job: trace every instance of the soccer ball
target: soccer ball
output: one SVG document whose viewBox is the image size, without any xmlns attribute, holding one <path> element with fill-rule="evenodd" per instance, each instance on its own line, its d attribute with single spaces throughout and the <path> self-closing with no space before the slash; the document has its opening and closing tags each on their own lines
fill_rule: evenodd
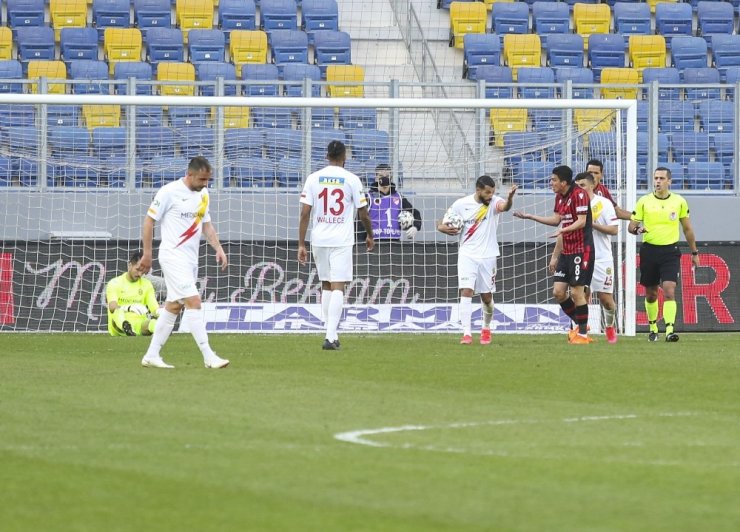
<svg viewBox="0 0 740 532">
<path fill-rule="evenodd" d="M 398 221 L 401 229 L 404 230 L 408 229 L 413 226 L 414 220 L 413 214 L 408 211 L 401 211 L 398 216 Z"/>
<path fill-rule="evenodd" d="M 150 312 L 149 311 L 146 305 L 140 304 L 133 304 L 128 306 L 128 312 L 141 315 L 146 315 Z"/>
<path fill-rule="evenodd" d="M 451 211 L 447 211 L 443 219 L 443 223 L 449 226 L 460 230 L 463 226 L 464 222 L 460 215 Z"/>
</svg>

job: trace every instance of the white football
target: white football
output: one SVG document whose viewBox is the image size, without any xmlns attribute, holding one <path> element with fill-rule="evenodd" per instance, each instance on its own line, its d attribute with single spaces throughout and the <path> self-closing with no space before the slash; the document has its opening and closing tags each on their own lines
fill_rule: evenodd
<svg viewBox="0 0 740 532">
<path fill-rule="evenodd" d="M 460 230 L 463 226 L 464 222 L 461 216 L 458 214 L 448 210 L 443 219 L 443 223 L 449 226 Z"/>
<path fill-rule="evenodd" d="M 412 227 L 414 222 L 414 217 L 412 213 L 408 211 L 401 211 L 398 216 L 398 221 L 401 229 L 404 230 L 408 229 Z"/>
<path fill-rule="evenodd" d="M 131 306 L 130 304 L 128 311 L 135 314 L 144 315 L 148 314 L 149 311 L 146 305 L 140 304 L 132 304 Z"/>
</svg>

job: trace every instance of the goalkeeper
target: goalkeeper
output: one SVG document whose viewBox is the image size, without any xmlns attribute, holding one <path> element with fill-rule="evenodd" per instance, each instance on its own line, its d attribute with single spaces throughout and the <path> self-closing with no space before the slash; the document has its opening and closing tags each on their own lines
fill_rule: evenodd
<svg viewBox="0 0 740 532">
<path fill-rule="evenodd" d="M 155 296 L 155 291 L 151 281 L 144 277 L 139 268 L 139 262 L 142 257 L 142 251 L 135 251 L 129 259 L 127 271 L 108 282 L 106 289 L 106 297 L 108 308 L 108 331 L 113 336 L 148 336 L 154 333 L 159 312 L 159 305 Z"/>
<path fill-rule="evenodd" d="M 368 209 L 372 224 L 374 240 L 398 241 L 404 233 L 407 240 L 413 240 L 416 235 L 421 228 L 422 221 L 420 212 L 412 206 L 408 199 L 399 193 L 391 178 L 391 168 L 388 164 L 382 163 L 376 166 L 376 181 L 370 185 L 367 195 Z M 413 218 L 409 217 L 408 225 L 402 225 L 399 216 L 403 211 L 411 214 Z"/>
</svg>

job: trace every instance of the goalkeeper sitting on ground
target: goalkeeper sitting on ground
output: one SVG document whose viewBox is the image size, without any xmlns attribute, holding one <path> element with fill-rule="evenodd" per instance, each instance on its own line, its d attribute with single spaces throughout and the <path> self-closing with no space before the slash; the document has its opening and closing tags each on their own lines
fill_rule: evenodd
<svg viewBox="0 0 740 532">
<path fill-rule="evenodd" d="M 127 272 L 115 277 L 106 286 L 106 297 L 108 308 L 108 331 L 113 336 L 148 336 L 154 332 L 159 311 L 159 305 L 155 296 L 155 291 L 151 281 L 143 277 L 138 265 L 142 255 L 142 251 L 135 251 L 129 260 Z"/>
</svg>

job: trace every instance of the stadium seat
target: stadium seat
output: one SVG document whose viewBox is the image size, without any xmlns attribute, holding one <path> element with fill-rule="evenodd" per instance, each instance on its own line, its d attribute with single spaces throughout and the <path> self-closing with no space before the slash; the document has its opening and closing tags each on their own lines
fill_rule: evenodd
<svg viewBox="0 0 740 532">
<path fill-rule="evenodd" d="M 224 128 L 228 129 L 235 128 L 247 128 L 250 124 L 250 108 L 243 106 L 226 106 L 224 109 Z"/>
<path fill-rule="evenodd" d="M 660 2 L 656 5 L 655 14 L 655 33 L 665 37 L 667 49 L 671 50 L 671 42 L 673 37 L 679 35 L 693 35 L 693 13 L 691 5 L 683 3 Z"/>
<path fill-rule="evenodd" d="M 582 133 L 601 132 L 611 131 L 614 116 L 613 111 L 606 109 L 576 109 L 574 112 L 574 119 L 576 123 L 577 130 Z"/>
<path fill-rule="evenodd" d="M 649 85 L 653 82 L 658 82 L 658 95 L 661 100 L 677 100 L 681 99 L 681 80 L 679 71 L 675 68 L 665 67 L 667 68 L 645 68 L 643 71 L 643 83 Z M 648 86 L 647 93 L 651 90 Z M 667 85 L 676 85 L 674 86 L 665 86 Z"/>
<path fill-rule="evenodd" d="M 45 0 L 7 0 L 7 25 L 14 31 L 22 27 L 38 27 L 45 26 Z"/>
<path fill-rule="evenodd" d="M 284 81 L 304 82 L 305 79 L 309 79 L 313 82 L 321 82 L 321 76 L 320 68 L 315 65 L 306 65 L 298 63 L 284 65 L 282 75 Z M 304 96 L 304 88 L 303 83 L 299 84 L 286 84 L 285 88 L 286 96 L 297 97 Z M 321 86 L 317 84 L 311 84 L 311 96 L 315 97 L 319 97 L 321 93 Z"/>
<path fill-rule="evenodd" d="M 624 36 L 617 34 L 594 34 L 589 37 L 588 52 L 588 61 L 590 66 L 594 73 L 594 81 L 598 83 L 600 80 L 601 70 L 606 67 L 623 68 L 625 65 L 625 45 Z"/>
<path fill-rule="evenodd" d="M 107 28 L 104 33 L 104 44 L 105 54 L 109 64 L 109 72 L 112 74 L 115 70 L 115 65 L 120 62 L 137 62 L 141 61 L 142 51 L 142 36 L 140 30 L 135 28 L 122 29 L 118 28 Z"/>
<path fill-rule="evenodd" d="M 520 98 L 555 98 L 555 75 L 553 70 L 548 67 L 533 67 L 529 68 L 520 68 L 518 72 L 518 77 L 517 81 L 519 85 L 518 90 Z M 526 86 L 529 84 L 552 84 L 547 87 L 537 86 Z"/>
<path fill-rule="evenodd" d="M 183 42 L 187 45 L 189 31 L 193 29 L 213 29 L 214 7 L 214 0 L 177 0 L 176 5 L 176 22 L 183 34 Z"/>
<path fill-rule="evenodd" d="M 327 90 L 327 96 L 332 97 L 364 97 L 364 87 L 365 73 L 363 67 L 355 65 L 338 65 L 328 65 L 326 70 Z M 352 84 L 336 85 L 337 82 L 343 83 L 354 82 L 358 82 L 361 84 Z"/>
<path fill-rule="evenodd" d="M 66 85 L 63 83 L 54 83 L 53 80 L 66 80 L 67 75 L 65 64 L 60 61 L 30 61 L 28 64 L 28 80 L 37 80 L 40 78 L 47 78 L 47 93 L 52 94 L 64 94 L 66 91 Z M 31 85 L 31 92 L 36 93 L 40 92 L 37 82 Z"/>
<path fill-rule="evenodd" d="M 13 44 L 12 32 L 10 28 L 2 26 L 0 26 L 0 61 L 6 60 L 10 60 L 12 58 Z"/>
<path fill-rule="evenodd" d="M 144 163 L 144 178 L 141 183 L 137 182 L 137 186 L 141 186 L 155 188 L 159 188 L 167 183 L 175 181 L 182 177 L 185 173 L 189 162 L 187 158 L 183 157 L 177 157 L 173 155 L 156 155 Z"/>
<path fill-rule="evenodd" d="M 103 41 L 105 28 L 110 27 L 126 28 L 131 27 L 130 12 L 131 4 L 131 0 L 93 0 L 92 11 L 92 15 L 93 25 L 97 28 L 99 41 Z"/>
<path fill-rule="evenodd" d="M 141 95 L 150 95 L 152 92 L 152 84 L 138 83 L 142 81 L 147 82 L 152 80 L 152 71 L 150 63 L 140 62 L 122 62 L 115 65 L 114 80 L 127 80 L 130 78 L 136 78 L 137 83 L 136 88 L 136 94 Z M 120 83 L 115 86 L 117 94 L 128 94 L 127 83 Z"/>
<path fill-rule="evenodd" d="M 110 90 L 110 85 L 106 83 L 92 83 L 92 81 L 97 81 L 108 80 L 108 67 L 106 63 L 102 61 L 92 60 L 81 60 L 77 61 L 71 61 L 69 69 L 69 78 L 77 83 L 72 83 L 72 91 L 76 94 L 109 94 Z"/>
<path fill-rule="evenodd" d="M 345 108 L 339 108 L 338 119 L 339 127 L 348 130 L 364 128 L 371 129 L 377 129 L 377 113 L 375 109 Z"/>
<path fill-rule="evenodd" d="M 711 1 L 699 1 L 697 7 L 697 36 L 703 36 L 717 34 L 732 34 L 734 29 L 734 12 L 732 4 L 727 2 Z"/>
<path fill-rule="evenodd" d="M 463 43 L 464 56 L 463 63 L 463 78 L 467 78 L 472 80 L 476 80 L 476 70 L 479 65 L 500 65 L 501 43 L 498 35 L 486 34 L 468 34 L 464 36 Z"/>
<path fill-rule="evenodd" d="M 680 101 L 660 101 L 658 105 L 658 110 L 659 130 L 668 133 L 694 130 L 695 112 L 694 107 L 690 102 Z"/>
<path fill-rule="evenodd" d="M 646 166 L 649 160 L 650 138 L 648 131 L 637 131 L 637 162 L 638 166 Z M 668 161 L 668 153 L 670 144 L 669 139 L 669 135 L 666 133 L 658 133 L 657 159 L 663 161 Z"/>
<path fill-rule="evenodd" d="M 574 31 L 584 38 L 584 44 L 587 48 L 590 46 L 589 37 L 594 34 L 607 34 L 610 32 L 611 20 L 611 10 L 608 4 L 596 4 L 576 3 L 573 8 Z"/>
<path fill-rule="evenodd" d="M 570 67 L 561 67 L 555 69 L 556 83 L 565 85 L 569 81 L 573 84 L 572 91 L 572 98 L 577 99 L 592 99 L 594 94 L 593 88 L 584 86 L 594 84 L 594 77 L 593 70 L 588 68 Z M 564 85 L 561 91 L 561 97 L 566 98 Z"/>
<path fill-rule="evenodd" d="M 281 66 L 287 63 L 308 63 L 308 37 L 305 32 L 298 30 L 274 30 L 269 35 L 269 44 L 273 63 Z"/>
<path fill-rule="evenodd" d="M 260 4 L 260 28 L 268 33 L 274 30 L 298 30 L 297 13 L 295 0 L 261 0 Z"/>
<path fill-rule="evenodd" d="M 250 82 L 255 82 L 246 84 L 244 91 L 245 96 L 279 96 L 279 89 L 277 81 L 279 80 L 278 67 L 273 64 L 246 64 L 242 69 L 242 74 L 241 79 Z M 263 83 L 269 81 L 274 83 Z"/>
<path fill-rule="evenodd" d="M 449 45 L 458 48 L 463 48 L 463 40 L 465 34 L 476 33 L 482 34 L 486 33 L 486 28 L 488 13 L 484 4 L 476 2 L 461 2 L 457 1 L 450 4 L 450 22 Z"/>
<path fill-rule="evenodd" d="M 359 129 L 347 132 L 348 141 L 351 151 L 352 158 L 359 161 L 366 161 L 370 159 L 375 159 L 379 162 L 390 163 L 390 141 L 388 133 L 382 130 L 364 129 Z"/>
<path fill-rule="evenodd" d="M 331 141 L 337 140 L 345 144 L 349 144 L 346 131 L 330 129 L 325 130 L 317 130 L 312 132 L 310 152 L 310 156 L 312 163 L 326 161 L 327 147 Z M 355 155 L 353 151 L 353 159 L 360 160 Z M 363 162 L 370 159 L 362 158 Z"/>
<path fill-rule="evenodd" d="M 590 158 L 599 160 L 605 162 L 613 157 L 616 144 L 616 133 L 613 131 L 598 131 L 596 132 L 592 132 L 587 135 L 587 144 Z M 614 175 L 608 173 L 605 175 Z"/>
<path fill-rule="evenodd" d="M 504 135 L 504 152 L 505 164 L 509 164 L 512 167 L 517 167 L 523 161 L 542 161 L 542 135 L 537 132 L 509 132 Z"/>
<path fill-rule="evenodd" d="M 735 86 L 740 80 L 740 66 L 733 66 L 727 68 L 725 72 L 725 81 L 727 85 L 725 92 L 726 96 L 729 100 L 734 101 L 735 93 L 735 88 L 730 86 Z"/>
<path fill-rule="evenodd" d="M 121 124 L 121 109 L 120 105 L 115 105 L 107 104 L 105 105 L 83 105 L 82 110 L 84 122 L 88 129 L 100 127 L 119 127 Z"/>
<path fill-rule="evenodd" d="M 492 33 L 499 35 L 510 34 L 524 34 L 529 33 L 529 6 L 524 2 L 496 2 L 492 8 Z"/>
<path fill-rule="evenodd" d="M 555 130 L 562 131 L 564 121 L 563 118 L 563 111 L 558 109 L 531 109 L 528 114 L 532 125 L 532 130 L 536 132 L 547 132 Z"/>
<path fill-rule="evenodd" d="M 67 126 L 72 126 L 77 127 L 79 124 L 79 119 L 81 115 L 81 107 L 77 105 L 47 105 L 46 117 L 48 127 Z"/>
<path fill-rule="evenodd" d="M 218 5 L 218 16 L 220 28 L 224 33 L 226 43 L 230 43 L 230 33 L 234 30 L 256 30 L 256 6 L 254 0 L 219 0 Z"/>
<path fill-rule="evenodd" d="M 313 43 L 314 32 L 326 30 L 339 31 L 338 18 L 338 6 L 336 0 L 303 0 L 301 4 L 302 17 L 301 18 L 301 29 L 307 33 L 309 45 Z"/>
<path fill-rule="evenodd" d="M 244 157 L 253 157 L 262 158 L 265 141 L 265 131 L 258 128 L 234 128 L 225 130 L 224 145 L 224 151 L 227 158 Z"/>
<path fill-rule="evenodd" d="M 287 128 L 289 129 L 293 127 L 293 118 L 291 109 L 282 107 L 261 107 L 255 106 L 250 109 L 250 114 L 255 127 L 266 128 Z"/>
<path fill-rule="evenodd" d="M 134 0 L 134 20 L 135 24 L 145 36 L 149 28 L 158 27 L 163 27 L 167 28 L 172 26 L 172 22 L 171 5 L 170 0 Z"/>
<path fill-rule="evenodd" d="M 92 129 L 92 140 L 91 145 L 93 157 L 104 158 L 120 155 L 122 151 L 125 151 L 127 132 L 125 127 L 100 127 Z"/>
<path fill-rule="evenodd" d="M 477 68 L 477 80 L 485 82 L 485 98 L 513 98 L 514 88 L 511 84 L 513 83 L 513 79 L 512 68 L 505 66 L 482 65 Z M 507 86 L 499 86 L 499 84 L 510 84 Z"/>
<path fill-rule="evenodd" d="M 688 85 L 693 84 L 699 84 L 704 85 L 699 87 L 684 87 L 686 99 L 692 101 L 694 100 L 721 99 L 720 74 L 717 69 L 708 67 L 703 68 L 687 68 L 682 71 L 683 83 Z M 706 85 L 715 84 L 718 86 L 712 87 Z"/>
<path fill-rule="evenodd" d="M 648 131 L 649 111 L 649 102 L 644 100 L 638 100 L 637 105 L 637 127 L 638 131 Z"/>
<path fill-rule="evenodd" d="M 98 60 L 98 36 L 97 31 L 93 28 L 64 28 L 61 32 L 60 48 L 61 52 L 61 57 L 69 67 L 71 61 L 82 60 Z"/>
<path fill-rule="evenodd" d="M 687 164 L 686 179 L 686 187 L 690 189 L 699 190 L 721 190 L 731 183 L 725 176 L 725 168 L 723 164 L 719 162 L 693 161 Z"/>
<path fill-rule="evenodd" d="M 603 85 L 629 85 L 626 87 L 602 87 L 601 92 L 602 98 L 609 99 L 636 99 L 638 90 L 639 76 L 637 69 L 631 68 L 604 68 L 601 73 L 601 78 L 600 83 Z"/>
<path fill-rule="evenodd" d="M 48 139 L 50 152 L 53 157 L 58 156 L 87 155 L 90 149 L 90 134 L 86 128 L 73 126 L 63 126 L 61 127 L 49 128 L 48 133 Z"/>
<path fill-rule="evenodd" d="M 190 31 L 188 41 L 188 58 L 191 63 L 212 62 L 225 62 L 225 35 L 221 30 L 213 29 L 194 29 Z"/>
<path fill-rule="evenodd" d="M 629 38 L 629 60 L 633 68 L 638 71 L 639 81 L 642 79 L 642 71 L 646 68 L 661 68 L 666 66 L 666 50 L 664 37 L 657 35 L 631 35 Z"/>
<path fill-rule="evenodd" d="M 721 162 L 727 169 L 731 169 L 735 155 L 735 134 L 727 132 L 711 134 L 711 141 L 715 156 L 715 161 Z M 728 177 L 733 174 L 728 173 Z"/>
<path fill-rule="evenodd" d="M 537 1 L 532 4 L 532 31 L 541 36 L 555 34 L 570 33 L 570 11 L 568 5 L 560 2 L 542 1 Z"/>
<path fill-rule="evenodd" d="M 520 67 L 537 67 L 541 65 L 541 42 L 539 36 L 535 34 L 520 35 L 512 34 L 504 35 L 503 50 L 505 62 L 512 70 L 513 79 L 516 81 L 517 77 L 517 69 Z"/>
<path fill-rule="evenodd" d="M 265 133 L 265 154 L 269 160 L 276 161 L 284 157 L 301 157 L 303 144 L 303 136 L 300 131 L 289 129 L 268 129 Z M 322 131 L 314 131 L 315 136 L 321 136 Z"/>
<path fill-rule="evenodd" d="M 303 180 L 305 173 L 303 160 L 299 157 L 287 157 L 278 161 L 276 165 L 276 180 L 279 186 L 284 187 L 299 187 Z"/>
<path fill-rule="evenodd" d="M 171 62 L 162 62 L 157 69 L 157 81 L 164 82 L 184 81 L 188 83 L 176 84 L 167 83 L 161 84 L 159 90 L 161 95 L 170 96 L 193 96 L 195 91 L 194 83 L 195 79 L 195 72 L 194 67 L 191 63 Z"/>
<path fill-rule="evenodd" d="M 524 160 L 519 163 L 519 172 L 517 177 L 514 182 L 524 188 L 546 188 L 550 186 L 550 181 L 553 165 L 548 162 L 534 161 L 530 161 Z"/>
<path fill-rule="evenodd" d="M 28 127 L 35 126 L 36 113 L 35 106 L 31 105 L 19 105 L 13 104 L 11 105 L 0 105 L 0 128 L 7 131 L 13 127 Z M 13 135 L 8 135 L 9 141 Z"/>
<path fill-rule="evenodd" d="M 491 131 L 496 147 L 504 147 L 504 137 L 507 133 L 514 132 L 525 132 L 527 124 L 527 109 L 490 109 L 490 119 Z"/>
<path fill-rule="evenodd" d="M 232 82 L 236 81 L 236 72 L 233 64 L 222 62 L 209 62 L 198 63 L 196 66 L 196 80 L 203 82 L 215 82 L 212 84 L 202 85 L 199 87 L 200 95 L 205 96 L 216 96 L 216 80 L 220 77 L 226 82 Z M 237 88 L 235 84 L 224 84 L 223 90 L 225 96 L 235 96 L 237 93 Z M 193 30 L 190 43 L 192 43 L 195 36 L 194 32 L 200 30 Z"/>
<path fill-rule="evenodd" d="M 335 126 L 335 109 L 333 108 L 312 108 L 310 111 L 310 127 L 316 129 L 333 129 Z M 302 123 L 303 115 L 301 108 L 298 112 L 298 123 L 303 127 Z"/>
<path fill-rule="evenodd" d="M 23 76 L 22 67 L 20 62 L 15 60 L 7 60 L 3 61 L 0 61 L 0 80 L 8 80 L 15 79 L 22 80 Z M 0 93 L 23 93 L 23 83 L 13 83 L 6 81 L 0 81 Z"/>
<path fill-rule="evenodd" d="M 267 159 L 257 158 L 240 157 L 233 160 L 231 166 L 231 178 L 233 186 L 244 187 L 275 187 L 276 173 L 275 163 Z"/>
<path fill-rule="evenodd" d="M 203 127 L 207 126 L 208 118 L 207 108 L 200 106 L 171 106 L 168 111 L 170 126 L 180 131 L 193 127 Z"/>
<path fill-rule="evenodd" d="M 16 41 L 18 58 L 26 69 L 28 61 L 37 60 L 41 60 L 52 61 L 56 59 L 56 54 L 53 29 L 46 27 L 23 26 L 19 28 L 16 33 Z"/>
<path fill-rule="evenodd" d="M 208 127 L 192 125 L 183 126 L 181 129 L 173 124 L 173 127 L 177 127 L 178 132 L 177 141 L 180 155 L 188 160 L 198 156 L 203 156 L 207 158 L 212 158 L 214 154 L 215 140 L 214 130 Z M 205 112 L 205 108 L 201 108 Z"/>
<path fill-rule="evenodd" d="M 0 156 L 0 187 L 5 186 L 12 186 L 15 184 L 14 181 L 18 176 L 15 170 L 15 166 L 14 162 L 11 157 L 5 156 Z M 16 184 L 20 184 L 20 180 L 19 182 Z"/>
<path fill-rule="evenodd" d="M 87 24 L 87 0 L 51 0 L 49 8 L 51 23 L 51 27 L 54 29 L 56 42 L 59 42 L 60 38 L 61 29 L 66 27 L 75 28 L 84 28 Z"/>
<path fill-rule="evenodd" d="M 233 30 L 230 35 L 229 51 L 231 60 L 236 66 L 236 73 L 237 77 L 241 77 L 241 67 L 243 64 L 260 63 L 266 63 L 268 47 L 267 40 L 267 34 L 259 30 Z"/>
<path fill-rule="evenodd" d="M 698 108 L 698 114 L 700 126 L 703 131 L 711 133 L 730 133 L 734 132 L 734 106 L 733 102 L 714 99 L 700 101 Z"/>
<path fill-rule="evenodd" d="M 577 34 L 554 34 L 547 37 L 547 62 L 550 67 L 583 67 L 584 57 L 584 51 L 583 38 Z"/>
<path fill-rule="evenodd" d="M 650 8 L 646 3 L 627 2 L 623 1 L 621 2 L 615 2 L 613 7 L 614 25 L 614 32 L 619 34 L 626 35 L 640 34 L 647 35 L 652 34 Z"/>
<path fill-rule="evenodd" d="M 349 34 L 345 32 L 325 30 L 327 31 L 316 31 L 314 34 L 314 61 L 319 67 L 323 76 L 325 76 L 327 66 L 340 64 L 347 65 L 351 65 L 351 42 Z"/>
<path fill-rule="evenodd" d="M 53 162 L 48 165 L 48 185 L 53 186 L 76 187 L 95 188 L 100 186 L 100 166 L 99 161 L 86 155 L 77 155 L 72 161 L 64 160 L 60 160 L 60 162 Z"/>
<path fill-rule="evenodd" d="M 735 66 L 740 66 L 740 35 L 723 35 L 719 34 L 712 37 L 712 52 L 714 65 L 720 72 L 721 79 L 724 81 L 726 77 L 726 71 L 728 67 Z"/>
<path fill-rule="evenodd" d="M 708 54 L 708 49 L 707 42 L 703 39 L 699 37 L 685 36 L 675 36 L 672 41 L 672 45 L 671 54 L 673 65 L 681 71 L 687 68 L 702 68 L 707 66 Z"/>
<path fill-rule="evenodd" d="M 34 156 L 38 155 L 39 147 L 39 129 L 33 125 L 12 125 L 5 128 L 9 151 L 14 155 L 27 155 Z"/>
<path fill-rule="evenodd" d="M 150 28 L 147 32 L 146 45 L 146 59 L 152 66 L 154 73 L 157 72 L 159 63 L 164 62 L 184 62 L 184 53 L 183 34 L 181 30 L 176 28 L 159 28 Z"/>
<path fill-rule="evenodd" d="M 136 146 L 137 154 L 141 157 L 147 159 L 158 156 L 174 156 L 176 143 L 174 130 L 167 127 L 143 127 L 137 129 Z M 179 169 L 183 174 L 187 165 Z"/>
</svg>

